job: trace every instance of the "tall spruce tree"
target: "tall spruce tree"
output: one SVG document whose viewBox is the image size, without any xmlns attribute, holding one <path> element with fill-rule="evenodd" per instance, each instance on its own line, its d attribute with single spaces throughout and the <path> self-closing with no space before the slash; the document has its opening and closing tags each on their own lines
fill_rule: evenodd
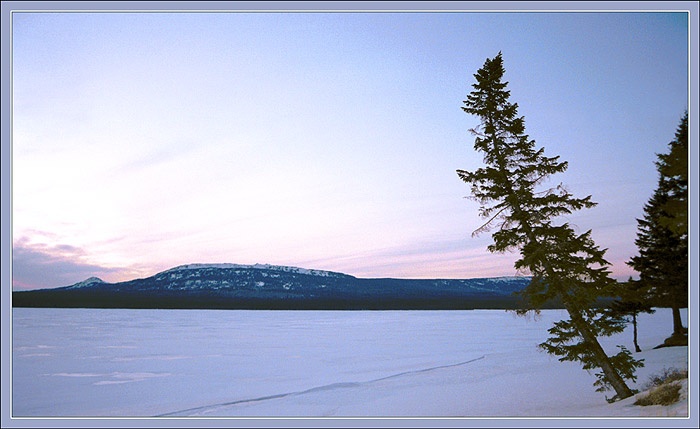
<svg viewBox="0 0 700 429">
<path fill-rule="evenodd" d="M 659 155 L 656 164 L 658 175 L 658 183 L 653 195 L 644 207 L 644 218 L 637 219 L 638 225 L 637 239 L 635 241 L 639 251 L 639 255 L 632 257 L 628 264 L 640 274 L 640 283 L 651 290 L 658 304 L 671 307 L 673 316 L 673 331 L 671 337 L 665 341 L 667 345 L 687 345 L 686 328 L 682 326 L 680 308 L 687 308 L 688 290 L 687 181 L 687 139 L 688 133 L 686 112 L 677 130 L 674 140 L 669 143 L 669 153 Z"/>
<path fill-rule="evenodd" d="M 471 186 L 472 197 L 480 203 L 480 215 L 488 220 L 475 234 L 499 227 L 492 235 L 494 243 L 488 246 L 490 252 L 503 252 L 518 248 L 521 257 L 514 263 L 517 269 L 529 272 L 533 279 L 522 293 L 526 303 L 517 313 L 538 312 L 544 303 L 556 299 L 565 306 L 571 319 L 558 322 L 549 330 L 551 337 L 539 346 L 562 361 L 579 361 L 586 370 L 598 368 L 596 385 L 598 391 L 613 389 L 617 393 L 612 399 L 622 399 L 635 394 L 626 384 L 625 379 L 637 380 L 633 372 L 644 363 L 631 357 L 631 353 L 621 345 L 619 354 L 609 357 L 596 338 L 621 332 L 625 322 L 608 311 L 599 311 L 595 305 L 599 298 L 610 294 L 616 282 L 610 278 L 603 250 L 597 247 L 591 237 L 591 231 L 578 235 L 568 223 L 554 224 L 558 216 L 594 206 L 591 197 L 575 198 L 561 185 L 540 191 L 539 186 L 552 175 L 566 170 L 568 164 L 557 157 L 545 157 L 543 148 L 537 149 L 534 142 L 525 132 L 524 117 L 518 115 L 518 104 L 509 102 L 510 92 L 502 79 L 504 74 L 501 52 L 496 57 L 487 60 L 474 76 L 476 81 L 462 108 L 466 113 L 480 117 L 480 126 L 471 130 L 475 137 L 474 149 L 483 154 L 486 166 L 472 172 L 457 170 L 458 176 Z"/>
</svg>

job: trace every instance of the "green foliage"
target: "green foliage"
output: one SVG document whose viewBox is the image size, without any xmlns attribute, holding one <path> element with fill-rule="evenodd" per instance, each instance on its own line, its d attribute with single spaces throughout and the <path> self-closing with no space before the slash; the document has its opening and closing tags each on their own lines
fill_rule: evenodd
<svg viewBox="0 0 700 429">
<path fill-rule="evenodd" d="M 561 185 L 543 190 L 536 188 L 552 175 L 566 170 L 568 163 L 559 161 L 559 157 L 544 157 L 544 148 L 536 149 L 535 142 L 524 133 L 524 118 L 517 115 L 518 104 L 509 102 L 510 91 L 506 90 L 507 82 L 501 82 L 504 72 L 501 53 L 487 62 L 475 75 L 477 83 L 473 84 L 474 91 L 466 97 L 464 111 L 482 117 L 481 128 L 472 130 L 476 136 L 474 149 L 483 153 L 486 166 L 473 172 L 458 170 L 457 174 L 464 181 L 470 184 L 472 197 L 480 203 L 480 214 L 489 220 L 474 233 L 484 232 L 498 225 L 498 231 L 493 233 L 494 243 L 487 248 L 496 253 L 520 248 L 522 257 L 515 262 L 515 268 L 529 270 L 535 279 L 523 295 L 532 299 L 533 308 L 549 300 L 565 294 L 583 308 L 591 305 L 604 289 L 611 286 L 612 280 L 608 278 L 607 262 L 604 258 L 604 250 L 600 250 L 591 239 L 591 230 L 577 235 L 569 224 L 554 225 L 552 219 L 585 208 L 594 207 L 591 197 L 575 198 Z"/>
<path fill-rule="evenodd" d="M 591 344 L 583 339 L 575 325 L 571 320 L 555 322 L 553 327 L 548 330 L 550 337 L 538 346 L 548 353 L 559 357 L 559 361 L 573 361 L 581 363 L 583 369 L 589 371 L 600 367 L 600 360 Z M 587 322 L 593 332 L 600 336 L 610 336 L 623 331 L 625 326 L 625 320 L 611 316 L 609 312 L 590 309 L 584 312 Z M 620 351 L 615 355 L 608 357 L 610 363 L 622 379 L 636 381 L 635 369 L 645 366 L 643 360 L 634 359 L 626 347 L 618 345 Z M 595 372 L 597 380 L 593 383 L 597 392 L 604 392 L 614 388 L 609 376 L 602 371 Z M 611 401 L 620 397 L 618 393 Z"/>
<path fill-rule="evenodd" d="M 556 224 L 554 219 L 595 205 L 590 196 L 575 199 L 562 184 L 552 188 L 540 188 L 551 176 L 566 171 L 567 163 L 544 155 L 544 148 L 536 148 L 535 142 L 525 132 L 524 117 L 518 115 L 518 105 L 509 101 L 510 93 L 503 79 L 504 71 L 501 52 L 496 57 L 487 60 L 474 76 L 476 81 L 462 108 L 466 113 L 478 116 L 482 123 L 471 132 L 475 135 L 474 149 L 483 154 L 485 166 L 474 171 L 457 170 L 458 177 L 471 186 L 471 197 L 480 204 L 480 215 L 488 220 L 474 234 L 498 228 L 492 235 L 493 243 L 487 249 L 492 252 L 520 250 L 520 258 L 515 263 L 515 269 L 530 272 L 532 279 L 531 284 L 520 293 L 527 303 L 518 313 L 537 311 L 549 300 L 559 300 L 565 305 L 573 319 L 556 323 L 549 331 L 552 337 L 540 347 L 564 360 L 580 361 L 586 370 L 599 366 L 603 371 L 597 383 L 599 390 L 613 386 L 621 398 L 632 394 L 623 379 L 633 378 L 635 369 L 641 365 L 624 349 L 616 356 L 608 358 L 595 337 L 610 334 L 623 330 L 625 324 L 611 312 L 592 309 L 600 297 L 612 296 L 616 282 L 609 277 L 608 263 L 604 257 L 605 251 L 596 246 L 589 231 L 579 234 L 567 223 Z"/>
<path fill-rule="evenodd" d="M 637 378 L 635 372 L 639 367 L 644 367 L 644 359 L 639 360 L 634 359 L 628 349 L 621 345 L 616 346 L 621 350 L 616 355 L 610 356 L 610 360 L 613 366 L 618 372 L 621 377 L 626 380 L 636 381 Z M 593 384 L 597 387 L 596 391 L 603 392 L 611 389 L 611 385 L 608 376 L 602 372 L 596 372 L 597 381 Z M 616 395 L 607 401 L 612 402 L 619 399 L 619 395 Z M 637 393 L 637 390 L 632 390 L 633 394 Z"/>
<path fill-rule="evenodd" d="M 686 111 L 676 132 L 674 140 L 669 143 L 669 152 L 658 156 L 659 160 L 657 164 L 659 173 L 669 181 L 669 197 L 662 207 L 665 214 L 658 221 L 679 236 L 687 235 L 688 231 L 687 221 L 688 217 L 688 194 L 688 115 Z"/>
<path fill-rule="evenodd" d="M 571 320 L 555 322 L 553 327 L 548 330 L 551 336 L 543 343 L 538 346 L 549 353 L 559 357 L 559 361 L 576 361 L 581 363 L 584 370 L 588 371 L 599 367 L 599 360 L 595 355 L 590 344 L 582 340 L 579 332 Z M 610 336 L 623 331 L 625 327 L 625 320 L 612 316 L 610 312 L 605 310 L 600 311 L 589 309 L 584 312 L 584 316 L 592 331 L 599 336 Z M 618 371 L 621 377 L 625 379 L 636 380 L 635 369 L 644 366 L 643 360 L 635 360 L 629 351 L 623 346 L 616 346 L 621 350 L 618 354 L 609 357 L 611 363 Z M 599 392 L 607 391 L 612 388 L 608 377 L 602 372 L 596 372 L 597 381 L 593 383 Z"/>
<path fill-rule="evenodd" d="M 610 304 L 609 311 L 615 316 L 633 324 L 633 340 L 636 352 L 642 352 L 637 340 L 638 334 L 637 315 L 641 313 L 654 313 L 655 311 L 651 306 L 650 295 L 649 288 L 643 284 L 630 278 L 627 282 L 620 283 L 616 289 L 616 294 L 618 298 Z"/>
<path fill-rule="evenodd" d="M 649 289 L 650 293 L 657 298 L 674 300 L 677 288 L 681 295 L 686 295 L 687 287 L 687 236 L 678 236 L 659 221 L 665 214 L 661 207 L 668 201 L 668 189 L 666 180 L 660 176 L 658 187 L 644 208 L 644 219 L 638 219 L 638 232 L 636 242 L 640 255 L 632 257 L 628 264 L 640 273 L 640 283 Z M 679 302 L 681 306 L 687 303 Z"/>
<path fill-rule="evenodd" d="M 502 57 L 500 52 L 493 60 L 486 60 L 485 66 L 475 74 L 477 82 L 473 86 L 474 90 L 467 97 L 463 111 L 483 118 L 479 128 L 471 130 L 476 137 L 473 149 L 483 153 L 486 166 L 473 172 L 458 169 L 457 173 L 461 179 L 470 184 L 472 197 L 481 204 L 480 214 L 489 220 L 477 233 L 488 229 L 499 219 L 501 228 L 493 235 L 494 244 L 488 249 L 497 253 L 528 244 L 532 228 L 546 230 L 551 227 L 551 218 L 595 205 L 588 197 L 580 199 L 573 198 L 562 185 L 539 192 L 534 189 L 552 175 L 567 170 L 568 163 L 559 161 L 559 157 L 545 157 L 543 148 L 535 149 L 535 143 L 524 131 L 524 117 L 517 115 L 518 104 L 509 102 L 510 91 L 506 90 L 507 82 L 501 82 L 504 72 Z"/>
<path fill-rule="evenodd" d="M 614 295 L 619 298 L 612 303 L 611 308 L 613 311 L 621 315 L 629 315 L 635 313 L 654 313 L 655 311 L 651 306 L 652 299 L 651 290 L 648 285 L 631 278 L 625 282 L 618 283 L 613 291 Z"/>
<path fill-rule="evenodd" d="M 630 278 L 627 282 L 619 283 L 616 288 L 614 294 L 619 298 L 611 304 L 611 311 L 620 316 L 624 317 L 641 313 L 654 313 L 655 311 L 652 307 L 652 296 L 650 287 L 648 285 Z"/>
</svg>

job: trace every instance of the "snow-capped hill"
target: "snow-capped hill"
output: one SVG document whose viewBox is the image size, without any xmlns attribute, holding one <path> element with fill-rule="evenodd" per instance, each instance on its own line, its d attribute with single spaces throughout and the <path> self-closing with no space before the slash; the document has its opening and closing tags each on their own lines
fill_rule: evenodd
<svg viewBox="0 0 700 429">
<path fill-rule="evenodd" d="M 105 283 L 103 280 L 97 277 L 91 277 L 87 279 L 69 286 L 69 288 L 81 288 L 95 285 Z"/>
<path fill-rule="evenodd" d="M 490 282 L 496 283 L 501 282 L 511 282 L 511 281 L 524 278 L 525 277 L 515 276 L 500 276 L 502 277 L 497 277 L 487 278 L 486 280 Z"/>
<path fill-rule="evenodd" d="M 226 263 L 214 264 L 207 264 L 198 263 L 194 264 L 189 264 L 178 266 L 163 272 L 164 273 L 187 270 L 216 269 L 251 269 L 268 270 L 307 275 L 332 277 L 343 276 L 348 276 L 344 274 L 329 271 L 301 268 L 288 266 L 284 266 L 265 264 L 258 264 L 250 265 Z"/>
<path fill-rule="evenodd" d="M 247 265 L 224 263 L 220 264 L 190 264 L 178 266 L 149 277 L 114 283 L 105 283 L 95 277 L 72 286 L 49 290 L 12 293 L 14 306 L 153 308 L 212 308 L 245 309 L 458 309 L 478 308 L 515 308 L 519 299 L 512 294 L 528 286 L 529 278 L 522 277 L 500 278 L 496 281 L 484 278 L 466 279 L 395 279 L 387 278 L 369 279 L 328 271 L 264 264 Z"/>
</svg>

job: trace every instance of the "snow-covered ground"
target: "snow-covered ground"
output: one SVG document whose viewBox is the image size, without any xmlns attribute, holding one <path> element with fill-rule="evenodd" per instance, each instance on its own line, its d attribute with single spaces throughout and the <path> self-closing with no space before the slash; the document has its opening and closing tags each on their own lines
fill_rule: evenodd
<svg viewBox="0 0 700 429">
<path fill-rule="evenodd" d="M 12 382 L 12 417 L 162 417 L 151 421 L 181 422 L 182 417 L 323 417 L 460 418 L 439 420 L 442 426 L 472 418 L 573 417 L 667 417 L 680 427 L 688 422 L 688 398 L 670 407 L 633 405 L 634 398 L 611 404 L 594 387 L 595 375 L 582 370 L 579 364 L 561 361 L 537 349 L 554 321 L 567 317 L 564 311 L 547 310 L 538 318 L 525 318 L 500 310 L 451 311 L 283 311 L 57 309 L 14 308 L 13 313 Z M 639 316 L 639 342 L 643 352 L 634 355 L 646 361 L 632 387 L 641 388 L 651 376 L 670 368 L 688 369 L 688 347 L 652 349 L 671 333 L 671 310 L 659 309 L 655 314 Z M 605 348 L 613 353 L 619 343 L 633 351 L 631 326 L 622 335 L 601 339 Z M 404 427 L 410 421 L 399 420 Z"/>
</svg>

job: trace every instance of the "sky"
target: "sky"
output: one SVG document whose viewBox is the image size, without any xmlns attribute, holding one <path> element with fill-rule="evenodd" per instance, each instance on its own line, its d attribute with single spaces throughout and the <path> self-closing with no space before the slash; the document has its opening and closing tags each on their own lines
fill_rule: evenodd
<svg viewBox="0 0 700 429">
<path fill-rule="evenodd" d="M 569 163 L 569 170 L 552 178 L 548 185 L 564 183 L 576 197 L 591 195 L 597 206 L 564 218 L 582 233 L 590 229 L 597 244 L 605 250 L 613 277 L 624 280 L 637 274 L 625 263 L 636 254 L 637 221 L 657 184 L 656 155 L 666 152 L 688 104 L 688 16 L 678 12 L 298 12 L 230 13 L 143 12 L 26 12 L 12 14 L 12 212 L 12 287 L 17 290 L 66 286 L 95 275 L 110 283 L 149 276 L 178 265 L 194 263 L 274 264 L 335 271 L 360 277 L 463 278 L 520 275 L 513 267 L 518 253 L 489 254 L 490 234 L 471 235 L 483 222 L 468 185 L 457 178 L 456 169 L 473 170 L 484 165 L 469 131 L 479 120 L 460 109 L 483 62 L 502 51 L 512 102 L 517 102 L 528 133 L 549 156 L 558 155 Z"/>
</svg>

